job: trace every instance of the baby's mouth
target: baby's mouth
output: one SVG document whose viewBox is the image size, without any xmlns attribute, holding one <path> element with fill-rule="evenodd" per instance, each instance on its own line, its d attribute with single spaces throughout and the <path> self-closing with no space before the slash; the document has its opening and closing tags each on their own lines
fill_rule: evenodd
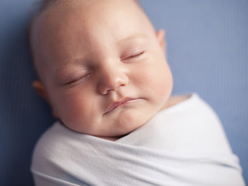
<svg viewBox="0 0 248 186">
<path fill-rule="evenodd" d="M 135 98 L 131 98 L 127 97 L 128 98 L 125 98 L 120 101 L 114 102 L 108 107 L 107 112 L 104 113 L 104 115 L 109 113 L 118 107 L 122 105 L 127 104 L 136 100 Z"/>
</svg>

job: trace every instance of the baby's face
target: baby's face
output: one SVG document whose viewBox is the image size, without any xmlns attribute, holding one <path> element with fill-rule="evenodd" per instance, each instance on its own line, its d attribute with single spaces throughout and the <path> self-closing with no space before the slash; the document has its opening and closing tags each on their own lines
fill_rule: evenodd
<svg viewBox="0 0 248 186">
<path fill-rule="evenodd" d="M 76 1 L 76 4 L 69 3 L 59 6 L 52 11 L 48 10 L 39 20 L 36 33 L 39 54 L 36 57 L 41 78 L 42 84 L 38 82 L 33 84 L 43 96 L 49 101 L 56 116 L 69 128 L 76 131 L 100 137 L 116 137 L 124 135 L 141 126 L 145 123 L 160 110 L 163 108 L 170 95 L 172 88 L 172 77 L 164 55 L 163 31 L 155 33 L 149 21 L 135 3 L 131 0 L 119 1 L 121 0 L 93 0 L 89 1 Z"/>
</svg>

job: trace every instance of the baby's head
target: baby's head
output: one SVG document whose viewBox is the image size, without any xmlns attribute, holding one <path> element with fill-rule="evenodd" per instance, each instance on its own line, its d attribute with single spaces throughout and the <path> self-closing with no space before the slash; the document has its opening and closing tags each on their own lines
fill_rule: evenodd
<svg viewBox="0 0 248 186">
<path fill-rule="evenodd" d="M 31 45 L 36 69 L 40 79 L 33 84 L 36 90 L 48 101 L 52 108 L 54 116 L 58 118 L 69 128 L 75 131 L 105 138 L 117 137 L 122 136 L 140 127 L 159 111 L 164 108 L 172 89 L 172 76 L 165 57 L 164 31 L 156 32 L 146 16 L 135 0 L 51 0 L 37 15 L 32 25 L 31 36 Z"/>
</svg>

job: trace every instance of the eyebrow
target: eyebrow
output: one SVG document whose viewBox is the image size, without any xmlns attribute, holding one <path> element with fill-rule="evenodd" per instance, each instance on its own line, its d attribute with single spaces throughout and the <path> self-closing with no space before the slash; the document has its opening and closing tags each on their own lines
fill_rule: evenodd
<svg viewBox="0 0 248 186">
<path fill-rule="evenodd" d="M 61 66 L 55 70 L 55 78 L 59 80 L 62 79 L 64 79 L 65 75 L 69 75 L 67 73 L 68 67 L 70 67 L 70 65 L 68 64 L 66 64 Z M 75 62 L 77 62 L 79 64 L 80 63 L 80 59 L 76 59 Z"/>
<path fill-rule="evenodd" d="M 147 39 L 148 39 L 148 36 L 147 36 L 143 34 L 135 34 L 133 35 L 128 37 L 120 40 L 119 42 L 118 40 L 118 44 L 127 42 L 131 40 Z"/>
</svg>

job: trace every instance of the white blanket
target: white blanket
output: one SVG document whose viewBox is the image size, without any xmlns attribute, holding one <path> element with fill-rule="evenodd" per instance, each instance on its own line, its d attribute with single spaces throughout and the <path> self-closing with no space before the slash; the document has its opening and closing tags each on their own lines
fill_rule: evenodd
<svg viewBox="0 0 248 186">
<path fill-rule="evenodd" d="M 68 186 L 73 185 L 120 186 L 166 185 L 187 186 L 245 186 L 237 156 L 233 154 L 217 117 L 210 107 L 198 97 L 195 93 L 187 100 L 174 106 L 160 112 L 148 122 L 141 127 L 122 138 L 114 142 L 83 134 L 77 133 L 68 129 L 58 122 L 57 122 L 42 136 L 35 148 L 31 169 L 37 186 L 62 185 Z"/>
</svg>

